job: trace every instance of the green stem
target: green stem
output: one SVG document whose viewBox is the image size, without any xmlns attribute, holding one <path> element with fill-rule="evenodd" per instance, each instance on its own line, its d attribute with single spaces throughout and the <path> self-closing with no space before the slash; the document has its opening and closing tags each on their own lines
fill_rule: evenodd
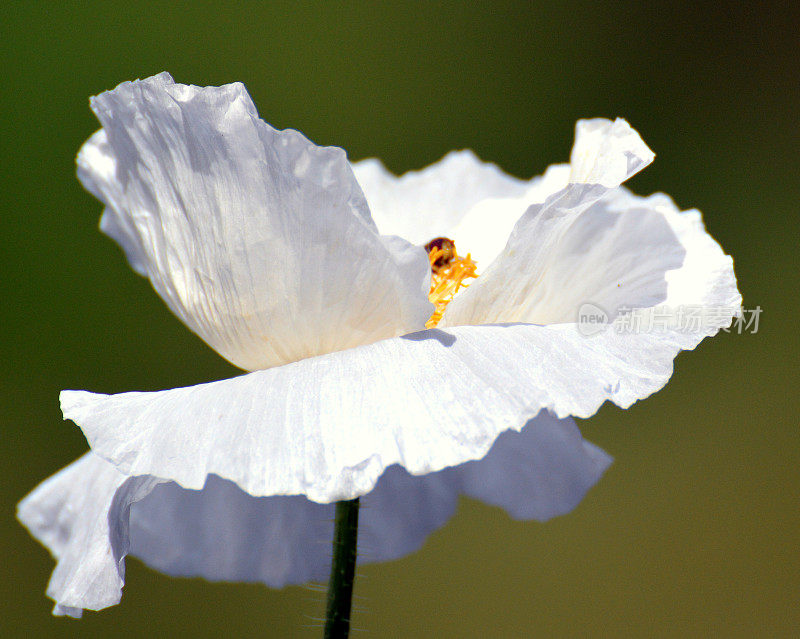
<svg viewBox="0 0 800 639">
<path fill-rule="evenodd" d="M 352 598 L 357 550 L 359 498 L 337 502 L 335 510 L 335 522 L 332 565 L 328 593 L 324 639 L 345 639 L 349 636 Z"/>
</svg>

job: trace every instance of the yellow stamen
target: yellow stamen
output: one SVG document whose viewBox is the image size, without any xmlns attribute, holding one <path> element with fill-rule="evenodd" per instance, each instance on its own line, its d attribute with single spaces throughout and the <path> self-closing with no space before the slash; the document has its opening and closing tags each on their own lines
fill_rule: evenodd
<svg viewBox="0 0 800 639">
<path fill-rule="evenodd" d="M 428 248 L 432 274 L 429 301 L 435 305 L 435 311 L 426 324 L 426 328 L 433 328 L 439 323 L 447 306 L 459 290 L 468 286 L 464 280 L 477 278 L 477 266 L 468 253 L 465 257 L 459 256 L 452 241 L 448 239 L 441 243 L 435 240 L 428 244 Z"/>
</svg>

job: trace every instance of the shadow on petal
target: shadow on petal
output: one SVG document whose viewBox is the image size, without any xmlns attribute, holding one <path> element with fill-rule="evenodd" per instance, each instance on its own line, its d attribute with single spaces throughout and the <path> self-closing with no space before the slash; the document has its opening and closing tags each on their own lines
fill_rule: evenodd
<svg viewBox="0 0 800 639">
<path fill-rule="evenodd" d="M 456 336 L 449 332 L 439 329 L 433 328 L 404 335 L 400 338 L 405 340 L 416 341 L 435 340 L 446 347 L 452 346 L 456 340 Z"/>
<path fill-rule="evenodd" d="M 398 465 L 389 466 L 372 492 L 362 497 L 359 538 L 359 562 L 366 563 L 395 560 L 419 549 L 430 534 L 445 524 L 454 515 L 461 494 L 504 508 L 512 518 L 544 520 L 572 511 L 612 461 L 609 455 L 582 439 L 573 419 L 557 419 L 544 412 L 528 422 L 521 432 L 507 431 L 501 435 L 485 458 L 426 475 L 414 476 Z M 131 542 L 130 552 L 154 568 L 173 576 L 201 576 L 211 580 L 262 582 L 274 587 L 326 579 L 329 571 L 333 505 L 315 503 L 301 496 L 251 497 L 235 484 L 212 474 L 202 491 L 185 490 L 173 483 L 159 485 L 150 495 L 132 506 L 130 526 Z"/>
</svg>

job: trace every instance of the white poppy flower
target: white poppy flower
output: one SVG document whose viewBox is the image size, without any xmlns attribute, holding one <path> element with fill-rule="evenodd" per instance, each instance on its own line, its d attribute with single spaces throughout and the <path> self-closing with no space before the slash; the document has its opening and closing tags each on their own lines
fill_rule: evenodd
<svg viewBox="0 0 800 639">
<path fill-rule="evenodd" d="M 117 86 L 91 100 L 102 127 L 78 154 L 78 177 L 105 205 L 100 228 L 122 246 L 133 268 L 146 277 L 175 314 L 222 356 L 250 373 L 231 379 L 167 391 L 110 395 L 65 390 L 60 397 L 64 416 L 82 427 L 92 451 L 38 487 L 19 506 L 19 518 L 58 560 L 48 591 L 61 615 L 102 608 L 119 602 L 127 553 L 168 574 L 263 582 L 275 586 L 324 578 L 329 568 L 332 502 L 365 495 L 360 538 L 363 561 L 393 559 L 413 550 L 452 514 L 459 493 L 504 507 L 515 518 L 542 520 L 571 510 L 611 462 L 605 453 L 583 440 L 570 416 L 589 417 L 607 399 L 624 408 L 660 389 L 671 375 L 674 356 L 728 325 L 741 303 L 730 259 L 705 231 L 698 211 L 680 212 L 665 195 L 637 197 L 619 185 L 653 160 L 653 154 L 624 120 L 579 121 L 570 164 L 551 167 L 541 179 L 516 180 L 467 151 L 451 153 L 432 167 L 396 178 L 375 159 L 349 164 L 342 149 L 317 147 L 295 130 L 277 131 L 262 121 L 242 84 L 203 88 L 175 84 L 168 74 Z M 619 322 L 650 317 L 662 306 L 728 309 L 688 328 L 672 320 L 637 332 L 615 330 Z M 577 311 L 586 302 L 605 311 L 609 325 L 591 335 L 579 330 Z M 429 253 L 422 246 L 438 236 L 455 241 Z"/>
</svg>

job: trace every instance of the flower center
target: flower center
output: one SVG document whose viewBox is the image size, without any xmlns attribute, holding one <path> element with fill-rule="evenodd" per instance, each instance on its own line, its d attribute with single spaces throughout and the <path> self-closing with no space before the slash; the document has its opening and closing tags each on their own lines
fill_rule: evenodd
<svg viewBox="0 0 800 639">
<path fill-rule="evenodd" d="M 458 255 L 454 242 L 448 238 L 441 237 L 431 240 L 425 247 L 428 253 L 432 273 L 429 300 L 435 307 L 434 313 L 426 323 L 426 328 L 433 328 L 439 323 L 446 308 L 457 292 L 463 287 L 468 287 L 464 280 L 477 278 L 476 270 L 477 266 L 468 253 L 465 258 Z"/>
</svg>

